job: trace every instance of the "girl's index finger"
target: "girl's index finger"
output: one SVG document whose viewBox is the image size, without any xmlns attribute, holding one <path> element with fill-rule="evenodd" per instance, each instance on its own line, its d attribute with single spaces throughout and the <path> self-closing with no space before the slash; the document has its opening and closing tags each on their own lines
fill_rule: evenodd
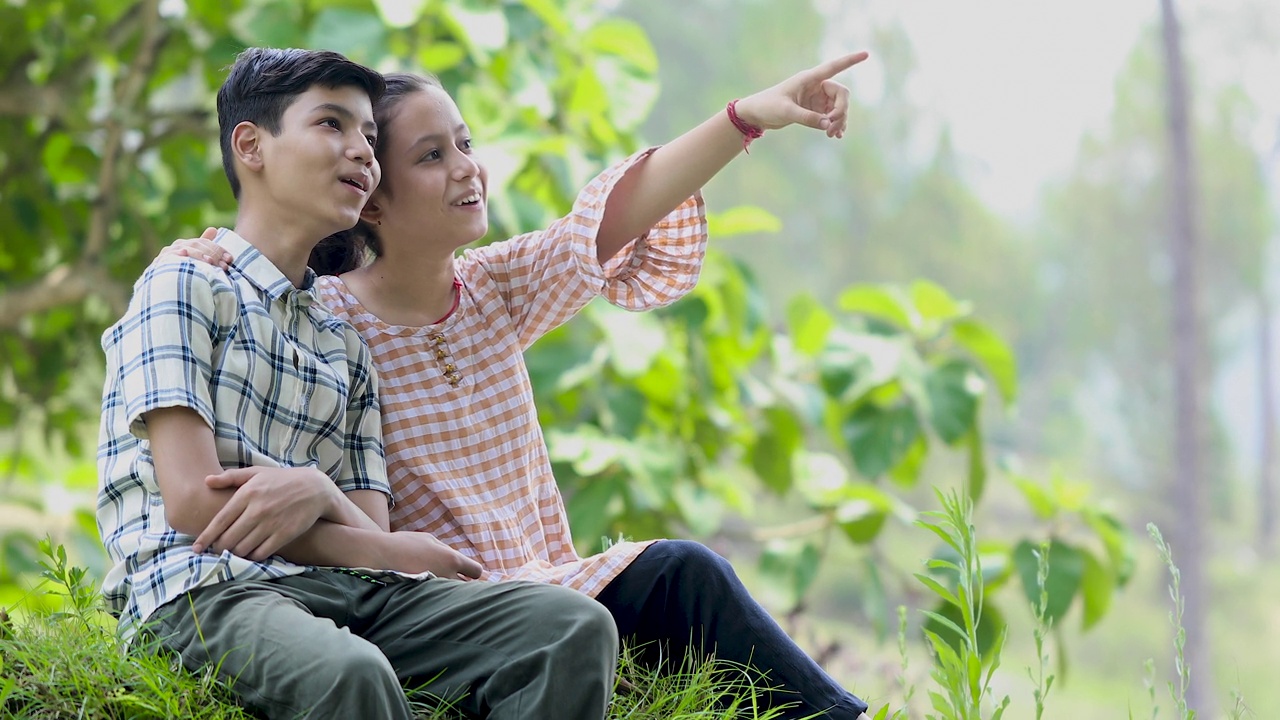
<svg viewBox="0 0 1280 720">
<path fill-rule="evenodd" d="M 867 59 L 870 54 L 866 51 L 861 51 L 830 60 L 812 68 L 809 73 L 812 79 L 829 79 L 849 68 Z"/>
</svg>

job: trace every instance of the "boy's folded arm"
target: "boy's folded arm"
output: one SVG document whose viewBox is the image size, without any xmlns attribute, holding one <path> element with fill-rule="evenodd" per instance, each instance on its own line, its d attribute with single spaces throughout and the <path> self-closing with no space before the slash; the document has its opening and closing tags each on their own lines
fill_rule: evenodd
<svg viewBox="0 0 1280 720">
<path fill-rule="evenodd" d="M 356 525 L 369 532 L 385 532 L 386 496 L 376 491 L 353 491 L 348 498 L 321 471 L 310 468 L 246 468 L 224 471 L 217 457 L 212 430 L 194 410 L 182 406 L 147 411 L 145 417 L 156 473 L 168 524 L 180 532 L 198 537 L 195 550 L 226 550 L 257 561 L 278 553 L 290 560 L 312 563 L 279 551 L 298 539 L 324 517 L 326 523 Z M 211 477 L 232 480 L 223 482 L 209 482 Z"/>
<path fill-rule="evenodd" d="M 182 533 L 195 536 L 201 534 L 209 523 L 234 495 L 234 490 L 208 488 L 205 477 L 222 473 L 223 469 L 217 457 L 213 432 L 197 412 L 187 407 L 168 407 L 149 411 L 144 416 L 151 449 L 157 482 L 163 500 L 166 520 L 169 526 Z"/>
</svg>

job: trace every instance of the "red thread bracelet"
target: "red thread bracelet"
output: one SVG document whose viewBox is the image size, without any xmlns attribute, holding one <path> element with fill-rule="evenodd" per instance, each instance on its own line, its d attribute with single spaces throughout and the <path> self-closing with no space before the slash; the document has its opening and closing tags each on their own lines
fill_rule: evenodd
<svg viewBox="0 0 1280 720">
<path fill-rule="evenodd" d="M 760 137 L 764 134 L 764 130 L 741 119 L 736 112 L 736 103 L 739 101 L 735 99 L 727 104 L 726 108 L 729 119 L 734 126 L 743 136 L 743 150 L 749 154 L 748 146 L 754 140 Z"/>
</svg>

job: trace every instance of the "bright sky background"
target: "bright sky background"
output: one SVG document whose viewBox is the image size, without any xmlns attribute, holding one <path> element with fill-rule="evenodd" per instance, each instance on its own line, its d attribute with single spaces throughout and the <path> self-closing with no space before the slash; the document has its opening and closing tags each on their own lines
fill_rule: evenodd
<svg viewBox="0 0 1280 720">
<path fill-rule="evenodd" d="M 911 81 L 910 96 L 932 120 L 949 125 L 957 147 L 966 160 L 967 176 L 991 206 L 1016 218 L 1032 209 L 1041 183 L 1068 170 L 1083 132 L 1104 126 L 1111 110 L 1114 80 L 1143 30 L 1158 21 L 1159 1 L 1155 0 L 818 0 L 814 3 L 832 20 L 823 55 L 832 55 L 844 48 L 868 46 L 869 27 L 898 20 L 904 27 L 916 51 L 917 66 Z M 1271 120 L 1258 130 L 1255 144 L 1263 153 L 1273 146 L 1280 117 L 1280 0 L 1179 0 L 1177 7 L 1193 41 L 1186 53 L 1197 71 L 1209 77 L 1240 79 Z M 854 87 L 865 99 L 873 100 L 879 89 L 859 78 Z M 1271 43 L 1256 37 L 1268 29 Z"/>
<path fill-rule="evenodd" d="M 1083 132 L 1105 127 L 1112 109 L 1115 79 L 1143 31 L 1159 22 L 1159 0 L 815 0 L 833 21 L 823 54 L 829 57 L 846 47 L 866 47 L 870 25 L 900 21 L 915 48 L 917 64 L 908 93 L 933 122 L 948 124 L 970 181 L 990 206 L 1014 219 L 1029 218 L 1043 183 L 1068 173 Z M 1219 87 L 1239 82 L 1258 110 L 1250 140 L 1272 176 L 1273 206 L 1280 207 L 1280 0 L 1177 0 L 1188 67 L 1204 83 Z M 1256 320 L 1248 308 L 1230 317 L 1208 319 L 1218 344 L 1233 349 L 1222 361 L 1213 396 L 1235 446 L 1238 468 L 1252 474 L 1258 446 Z M 880 89 L 855 77 L 855 91 L 872 102 Z"/>
</svg>

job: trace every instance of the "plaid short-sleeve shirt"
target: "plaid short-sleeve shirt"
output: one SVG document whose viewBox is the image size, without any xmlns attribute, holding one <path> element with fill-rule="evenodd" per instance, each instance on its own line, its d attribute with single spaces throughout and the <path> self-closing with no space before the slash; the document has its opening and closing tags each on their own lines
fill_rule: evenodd
<svg viewBox="0 0 1280 720">
<path fill-rule="evenodd" d="M 232 231 L 221 230 L 217 242 L 235 256 L 229 271 L 192 261 L 153 264 L 138 281 L 127 313 L 101 338 L 107 361 L 98 458 L 100 484 L 97 512 L 99 530 L 113 565 L 104 583 L 104 595 L 120 618 L 121 633 L 129 638 L 154 610 L 192 589 L 217 582 L 281 577 L 309 570 L 274 556 L 261 564 L 228 553 L 192 553 L 193 538 L 168 526 L 152 459 L 144 414 L 165 407 L 191 407 L 213 429 L 218 457 L 224 469 L 249 466 L 316 467 L 330 476 L 341 490 L 373 489 L 391 495 L 384 466 L 376 381 L 368 350 L 352 327 L 337 318 L 313 297 L 311 271 L 303 289 L 296 288 L 266 257 Z"/>
</svg>

